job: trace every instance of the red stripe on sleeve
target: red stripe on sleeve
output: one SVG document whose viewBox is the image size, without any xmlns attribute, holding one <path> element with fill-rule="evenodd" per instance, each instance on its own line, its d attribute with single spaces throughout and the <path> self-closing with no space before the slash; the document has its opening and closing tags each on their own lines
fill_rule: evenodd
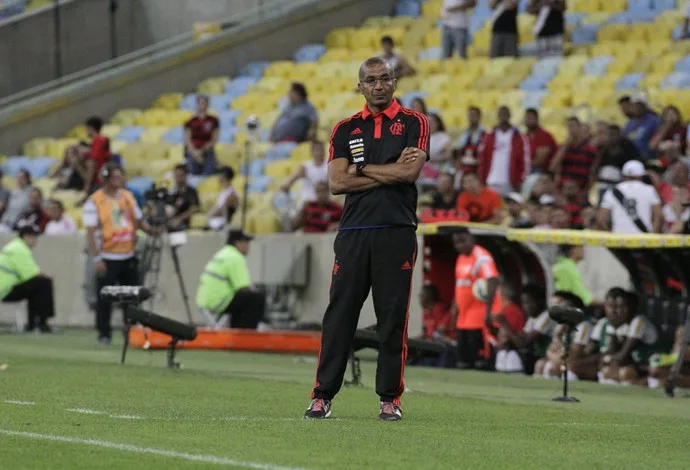
<svg viewBox="0 0 690 470">
<path fill-rule="evenodd" d="M 335 157 L 335 152 L 333 140 L 340 126 L 348 122 L 361 115 L 361 113 L 356 113 L 356 114 L 338 122 L 334 127 L 331 133 L 329 140 L 330 145 L 329 148 L 329 155 L 328 162 L 332 161 Z"/>
</svg>

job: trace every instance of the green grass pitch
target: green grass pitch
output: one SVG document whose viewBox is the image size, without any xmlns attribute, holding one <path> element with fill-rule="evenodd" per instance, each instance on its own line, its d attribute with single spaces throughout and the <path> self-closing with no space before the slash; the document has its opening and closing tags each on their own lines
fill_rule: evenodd
<svg viewBox="0 0 690 470">
<path fill-rule="evenodd" d="M 377 420 L 378 402 L 373 392 L 374 362 L 362 361 L 365 388 L 345 388 L 334 402 L 333 418 L 322 423 L 302 420 L 313 379 L 316 358 L 224 352 L 180 351 L 183 370 L 167 370 L 164 352 L 130 351 L 126 366 L 119 366 L 119 347 L 99 348 L 92 332 L 68 331 L 54 336 L 0 335 L 0 363 L 9 366 L 0 373 L 0 469 L 156 469 L 247 468 L 272 470 L 291 469 L 608 469 L 690 469 L 690 400 L 686 398 L 664 399 L 662 392 L 577 382 L 571 392 L 583 402 L 576 404 L 551 403 L 550 398 L 559 393 L 560 382 L 482 373 L 407 367 L 406 382 L 411 391 L 403 396 L 404 420 L 398 423 Z"/>
</svg>

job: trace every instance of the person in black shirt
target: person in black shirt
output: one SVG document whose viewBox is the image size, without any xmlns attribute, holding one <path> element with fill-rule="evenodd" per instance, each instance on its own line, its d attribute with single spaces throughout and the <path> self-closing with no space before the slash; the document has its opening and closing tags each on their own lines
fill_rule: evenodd
<svg viewBox="0 0 690 470">
<path fill-rule="evenodd" d="M 431 209 L 448 210 L 456 210 L 458 193 L 454 188 L 454 175 L 447 173 L 441 173 L 438 178 L 437 185 L 437 189 L 434 193 L 431 205 Z"/>
<path fill-rule="evenodd" d="M 640 160 L 639 152 L 633 142 L 624 136 L 621 128 L 616 124 L 609 125 L 606 141 L 600 146 L 595 164 L 595 167 L 592 174 L 597 176 L 599 187 L 599 194 L 601 198 L 607 189 L 614 186 L 622 180 L 621 172 L 624 164 L 630 160 Z"/>
<path fill-rule="evenodd" d="M 517 58 L 519 54 L 518 47 L 518 33 L 517 24 L 518 4 L 518 0 L 490 0 L 489 5 L 494 10 L 493 15 L 492 37 L 490 47 L 490 58 L 511 56 Z"/>
<path fill-rule="evenodd" d="M 186 165 L 182 164 L 175 167 L 175 178 L 176 186 L 174 190 L 171 194 L 171 200 L 173 200 L 174 213 L 168 224 L 169 231 L 183 231 L 189 229 L 190 220 L 193 213 L 199 208 L 199 198 L 196 190 L 187 184 L 187 169 Z"/>
<path fill-rule="evenodd" d="M 564 13 L 566 8 L 566 0 L 530 0 L 527 9 L 529 13 L 536 16 L 534 31 L 536 38 L 537 51 L 540 57 L 555 56 L 559 56 L 563 54 L 564 35 L 565 29 Z"/>
<path fill-rule="evenodd" d="M 404 390 L 403 374 L 407 351 L 407 325 L 412 277 L 417 252 L 416 227 L 417 190 L 415 183 L 429 154 L 429 123 L 425 116 L 403 107 L 393 97 L 396 87 L 395 75 L 388 62 L 380 58 L 370 58 L 360 67 L 358 88 L 367 101 L 362 111 L 338 123 L 332 131 L 329 159 L 329 185 L 333 194 L 346 194 L 343 216 L 334 245 L 335 257 L 330 290 L 330 300 L 323 319 L 321 349 L 312 400 L 304 418 L 321 419 L 330 417 L 331 401 L 341 387 L 362 305 L 372 290 L 380 342 L 375 389 L 381 400 L 379 417 L 384 420 L 399 420 L 402 416 L 400 397 Z"/>
</svg>

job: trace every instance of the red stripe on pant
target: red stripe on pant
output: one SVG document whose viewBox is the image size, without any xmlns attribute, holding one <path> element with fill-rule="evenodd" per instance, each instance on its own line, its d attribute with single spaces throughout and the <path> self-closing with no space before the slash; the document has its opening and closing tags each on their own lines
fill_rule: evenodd
<svg viewBox="0 0 690 470">
<path fill-rule="evenodd" d="M 394 399 L 395 405 L 400 406 L 400 396 L 404 391 L 405 387 L 404 382 L 404 375 L 405 367 L 408 351 L 408 330 L 410 306 L 412 294 L 412 285 L 414 277 L 414 269 L 412 269 L 411 273 L 407 306 L 405 316 L 405 326 L 403 332 L 403 344 L 401 358 L 400 388 L 400 394 Z M 412 262 L 413 268 L 416 263 L 417 247 L 415 243 L 415 248 L 412 257 Z"/>
</svg>

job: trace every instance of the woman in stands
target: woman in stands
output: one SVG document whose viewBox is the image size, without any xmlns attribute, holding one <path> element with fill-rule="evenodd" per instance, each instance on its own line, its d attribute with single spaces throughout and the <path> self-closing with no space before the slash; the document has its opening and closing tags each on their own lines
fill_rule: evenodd
<svg viewBox="0 0 690 470">
<path fill-rule="evenodd" d="M 675 161 L 681 156 L 685 155 L 687 144 L 686 138 L 687 132 L 687 126 L 684 125 L 682 116 L 679 110 L 676 106 L 671 105 L 665 107 L 662 112 L 662 122 L 661 127 L 651 140 L 649 146 L 651 150 L 661 157 L 662 162 L 666 166 Z"/>
</svg>

